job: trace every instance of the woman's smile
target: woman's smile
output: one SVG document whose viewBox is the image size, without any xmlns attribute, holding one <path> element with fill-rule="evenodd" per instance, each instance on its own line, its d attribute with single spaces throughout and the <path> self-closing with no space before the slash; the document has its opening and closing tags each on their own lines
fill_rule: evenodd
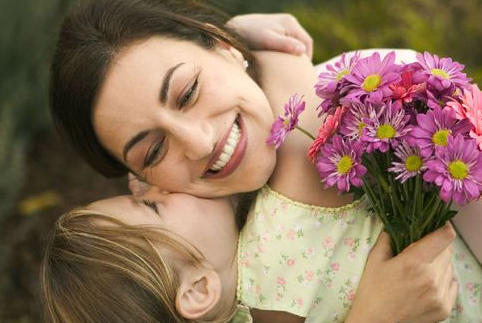
<svg viewBox="0 0 482 323">
<path fill-rule="evenodd" d="M 212 157 L 208 163 L 208 170 L 204 173 L 204 177 L 209 178 L 219 178 L 227 176 L 233 172 L 239 165 L 242 161 L 245 155 L 247 147 L 247 135 L 242 118 L 238 115 L 231 128 L 230 131 L 226 132 L 222 138 L 217 144 Z"/>
</svg>

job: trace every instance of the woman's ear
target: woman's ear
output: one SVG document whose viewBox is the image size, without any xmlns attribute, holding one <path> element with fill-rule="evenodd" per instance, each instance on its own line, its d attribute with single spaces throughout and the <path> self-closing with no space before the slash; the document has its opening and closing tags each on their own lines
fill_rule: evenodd
<svg viewBox="0 0 482 323">
<path fill-rule="evenodd" d="M 216 49 L 226 56 L 230 58 L 235 60 L 238 64 L 245 69 L 247 68 L 247 62 L 244 58 L 243 54 L 237 49 L 230 44 L 226 42 L 221 39 L 215 37 L 216 47 Z M 225 35 L 227 36 L 225 32 L 216 26 L 209 23 L 205 23 L 205 27 L 215 30 L 218 34 Z"/>
<path fill-rule="evenodd" d="M 222 291 L 222 285 L 220 277 L 215 270 L 196 266 L 186 266 L 190 268 L 183 267 L 180 277 L 181 282 L 178 289 L 175 302 L 176 308 L 180 315 L 187 319 L 201 319 L 208 315 L 218 305 Z"/>
<path fill-rule="evenodd" d="M 232 60 L 240 65 L 241 67 L 245 68 L 246 62 L 242 53 L 237 49 L 231 45 L 221 40 L 217 39 L 216 40 L 216 50 L 229 59 Z"/>
</svg>

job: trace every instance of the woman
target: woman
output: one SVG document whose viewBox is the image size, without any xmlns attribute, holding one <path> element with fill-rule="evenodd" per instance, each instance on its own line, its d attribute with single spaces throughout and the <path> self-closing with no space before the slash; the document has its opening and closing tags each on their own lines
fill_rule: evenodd
<svg viewBox="0 0 482 323">
<path fill-rule="evenodd" d="M 223 196 L 259 189 L 270 177 L 270 184 L 279 188 L 290 198 L 306 203 L 336 206 L 348 202 L 335 199 L 336 192 L 321 190 L 314 168 L 303 158 L 282 158 L 284 164 L 276 164 L 276 152 L 265 144 L 271 123 L 289 94 L 314 85 L 314 75 L 309 64 L 302 63 L 303 73 L 298 70 L 276 69 L 290 59 L 260 52 L 263 91 L 246 73 L 256 75 L 255 58 L 230 36 L 212 12 L 202 7 L 169 1 L 97 1 L 84 15 L 72 16 L 64 22 L 52 67 L 51 99 L 54 119 L 59 129 L 78 151 L 95 169 L 108 176 L 117 176 L 131 171 L 156 186 L 156 191 L 183 192 L 203 197 Z M 388 316 L 385 304 L 408 304 L 411 295 L 385 295 L 386 286 L 407 285 L 407 267 L 435 274 L 445 271 L 447 267 L 433 266 L 431 261 L 417 261 L 433 257 L 430 243 L 424 243 L 407 251 L 403 256 L 387 260 L 384 254 L 376 269 L 391 271 L 392 277 L 373 280 L 373 285 L 367 283 L 377 272 L 366 272 L 359 291 L 359 303 L 370 304 L 357 309 L 372 308 L 359 314 L 359 322 Z M 313 173 L 313 194 L 298 195 L 298 186 L 308 184 L 278 181 L 279 174 L 294 169 Z M 280 156 L 302 156 L 309 141 L 295 135 L 287 141 L 279 152 Z M 418 300 L 410 317 L 423 322 L 427 309 L 420 305 L 428 300 Z M 434 241 L 449 241 L 454 238 L 445 232 L 439 232 Z M 445 293 L 435 304 L 446 304 L 448 298 Z M 229 141 L 232 131 L 241 133 L 238 139 Z M 303 117 L 312 121 L 311 128 L 315 127 L 313 113 Z M 294 81 L 290 75 L 311 74 Z M 309 98 L 308 105 L 314 107 L 314 98 Z M 278 173 L 272 173 L 275 165 Z"/>
</svg>

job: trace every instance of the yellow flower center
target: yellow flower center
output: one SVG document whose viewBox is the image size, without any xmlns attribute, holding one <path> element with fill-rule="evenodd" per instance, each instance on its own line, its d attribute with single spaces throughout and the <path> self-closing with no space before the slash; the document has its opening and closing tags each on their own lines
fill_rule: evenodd
<svg viewBox="0 0 482 323">
<path fill-rule="evenodd" d="M 388 124 L 382 124 L 377 130 L 377 137 L 380 139 L 389 139 L 394 137 L 396 133 L 395 129 L 390 125 Z"/>
<path fill-rule="evenodd" d="M 450 174 L 454 179 L 461 180 L 467 177 L 469 169 L 468 168 L 467 164 L 460 160 L 457 160 L 452 162 L 448 165 L 448 169 Z"/>
<path fill-rule="evenodd" d="M 405 162 L 406 169 L 411 172 L 415 172 L 419 170 L 421 168 L 422 164 L 422 160 L 419 156 L 413 155 L 407 158 Z"/>
<path fill-rule="evenodd" d="M 288 126 L 290 122 L 291 121 L 287 118 L 288 119 L 285 119 L 283 123 L 285 125 L 283 126 Z"/>
<path fill-rule="evenodd" d="M 439 146 L 443 146 L 443 147 L 447 146 L 448 140 L 448 136 L 450 135 L 451 131 L 447 129 L 441 129 L 433 134 L 432 138 L 432 142 L 436 145 Z"/>
<path fill-rule="evenodd" d="M 449 74 L 445 71 L 441 69 L 439 69 L 433 68 L 435 69 L 431 69 L 431 71 L 432 75 L 439 76 L 444 78 L 448 80 L 450 78 Z"/>
<path fill-rule="evenodd" d="M 363 129 L 366 125 L 365 123 L 361 122 L 359 122 L 358 127 L 359 134 L 360 136 L 362 135 L 362 131 Z"/>
<path fill-rule="evenodd" d="M 350 156 L 346 156 L 345 154 L 340 160 L 337 166 L 337 169 L 338 173 L 343 174 L 345 174 L 350 171 L 350 170 L 353 166 L 353 161 Z"/>
<path fill-rule="evenodd" d="M 346 75 L 350 73 L 350 70 L 346 69 L 341 71 L 337 74 L 336 78 L 337 80 L 338 81 L 339 81 Z"/>
<path fill-rule="evenodd" d="M 380 84 L 382 80 L 381 76 L 377 74 L 372 74 L 365 78 L 364 83 L 363 81 L 362 88 L 367 92 L 371 92 L 377 89 Z"/>
</svg>

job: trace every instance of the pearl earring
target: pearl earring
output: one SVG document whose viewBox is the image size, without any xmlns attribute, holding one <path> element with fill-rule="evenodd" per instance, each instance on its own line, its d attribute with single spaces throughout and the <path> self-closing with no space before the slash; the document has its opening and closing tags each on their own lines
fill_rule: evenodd
<svg viewBox="0 0 482 323">
<path fill-rule="evenodd" d="M 242 67 L 245 69 L 247 69 L 249 65 L 248 61 L 246 60 L 245 59 L 242 63 Z"/>
</svg>

